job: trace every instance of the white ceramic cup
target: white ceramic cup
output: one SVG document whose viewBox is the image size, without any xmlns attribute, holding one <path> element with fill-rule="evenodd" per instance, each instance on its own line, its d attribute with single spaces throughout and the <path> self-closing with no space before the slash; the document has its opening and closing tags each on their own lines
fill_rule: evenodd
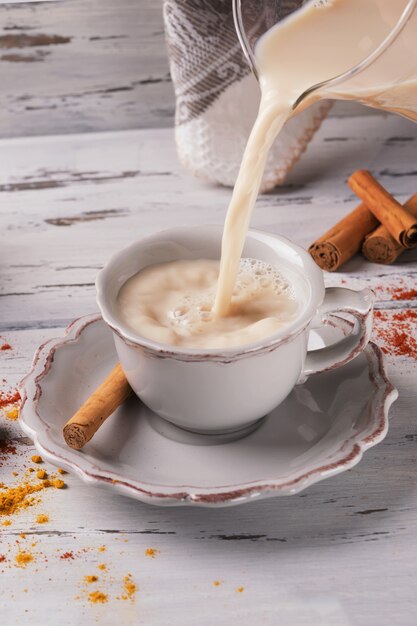
<svg viewBox="0 0 417 626">
<path fill-rule="evenodd" d="M 161 344 L 138 335 L 121 321 L 118 313 L 117 298 L 120 288 L 133 275 L 149 265 L 183 259 L 220 259 L 222 226 L 197 226 L 167 230 L 139 240 L 115 255 L 99 273 L 96 281 L 97 299 L 103 318 L 112 330 L 119 359 L 130 384 L 139 398 L 159 416 L 184 429 L 206 434 L 229 433 L 248 428 L 282 402 L 297 383 L 302 382 L 310 375 L 343 365 L 363 350 L 369 339 L 372 322 L 373 292 L 368 289 L 357 291 L 341 288 L 324 289 L 323 274 L 307 252 L 283 237 L 254 230 L 249 231 L 242 256 L 259 259 L 276 267 L 292 282 L 301 305 L 300 313 L 295 320 L 275 334 L 256 343 L 227 349 L 189 349 Z M 324 326 L 329 315 L 338 313 L 349 314 L 353 317 L 352 332 L 334 345 L 312 352 L 307 351 L 309 329 Z"/>
</svg>

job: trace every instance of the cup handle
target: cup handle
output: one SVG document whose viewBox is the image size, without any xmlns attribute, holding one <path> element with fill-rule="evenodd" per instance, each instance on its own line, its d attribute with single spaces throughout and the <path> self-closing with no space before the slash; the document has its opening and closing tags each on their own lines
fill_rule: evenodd
<svg viewBox="0 0 417 626">
<path fill-rule="evenodd" d="M 301 382 L 312 374 L 322 372 L 342 366 L 356 357 L 366 346 L 371 336 L 373 306 L 375 298 L 373 291 L 367 288 L 360 291 L 356 291 L 345 288 L 327 288 L 325 297 L 311 324 L 311 328 L 321 328 L 325 323 L 325 318 L 332 314 L 343 313 L 348 314 L 354 318 L 354 322 L 352 332 L 333 345 L 308 352 L 306 358 Z"/>
</svg>

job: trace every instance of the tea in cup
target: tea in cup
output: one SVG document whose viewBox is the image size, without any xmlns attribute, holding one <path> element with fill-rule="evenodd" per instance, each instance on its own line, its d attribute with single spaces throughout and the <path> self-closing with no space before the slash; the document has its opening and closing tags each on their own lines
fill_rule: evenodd
<svg viewBox="0 0 417 626">
<path fill-rule="evenodd" d="M 373 294 L 368 288 L 358 292 L 343 288 L 325 289 L 322 273 L 307 252 L 283 237 L 250 229 L 246 238 L 241 265 L 229 314 L 222 320 L 217 320 L 211 307 L 218 271 L 222 234 L 222 226 L 198 226 L 167 230 L 137 241 L 114 256 L 97 276 L 97 299 L 103 318 L 112 330 L 118 356 L 129 383 L 139 398 L 160 417 L 181 428 L 199 433 L 213 435 L 239 432 L 249 428 L 279 405 L 297 384 L 302 382 L 311 374 L 342 366 L 365 348 L 370 336 L 372 318 Z M 353 320 L 351 333 L 332 346 L 311 352 L 307 349 L 310 329 L 324 326 L 330 315 L 349 314 Z"/>
</svg>

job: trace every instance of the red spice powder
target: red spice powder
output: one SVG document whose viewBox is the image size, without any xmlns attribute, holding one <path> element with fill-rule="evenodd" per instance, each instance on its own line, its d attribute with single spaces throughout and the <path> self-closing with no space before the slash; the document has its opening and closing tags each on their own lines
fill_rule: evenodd
<svg viewBox="0 0 417 626">
<path fill-rule="evenodd" d="M 74 555 L 72 551 L 68 551 L 60 555 L 60 559 L 66 560 L 70 559 L 74 559 Z"/>
<path fill-rule="evenodd" d="M 0 562 L 4 562 L 6 560 L 6 556 L 4 554 L 0 554 Z"/>
<path fill-rule="evenodd" d="M 7 406 L 7 405 L 15 403 L 20 401 L 21 399 L 20 393 L 16 390 L 9 391 L 11 392 L 0 391 L 0 408 Z"/>
<path fill-rule="evenodd" d="M 0 458 L 4 459 L 7 455 L 13 454 L 13 455 L 17 454 L 17 451 L 15 445 L 13 445 L 9 439 L 0 439 Z"/>
<path fill-rule="evenodd" d="M 417 290 L 415 289 L 411 289 L 407 290 L 405 289 L 397 288 L 392 291 L 392 299 L 395 300 L 409 300 L 416 299 L 417 297 Z"/>
<path fill-rule="evenodd" d="M 377 339 L 382 340 L 383 344 L 381 348 L 384 353 L 397 356 L 407 356 L 417 360 L 417 340 L 412 334 L 416 335 L 417 327 L 417 310 L 407 309 L 392 314 L 382 311 L 375 311 L 374 315 L 375 321 L 374 329 Z"/>
<path fill-rule="evenodd" d="M 0 348 L 1 351 L 11 350 L 12 348 L 12 346 L 10 344 L 6 343 L 0 346 Z"/>
</svg>

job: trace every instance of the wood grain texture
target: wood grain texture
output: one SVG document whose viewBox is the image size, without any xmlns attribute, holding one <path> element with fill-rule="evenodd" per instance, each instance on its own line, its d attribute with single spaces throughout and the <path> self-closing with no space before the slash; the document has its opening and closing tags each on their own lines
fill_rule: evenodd
<svg viewBox="0 0 417 626">
<path fill-rule="evenodd" d="M 415 624 L 415 583 L 417 575 L 416 388 L 417 362 L 407 357 L 388 357 L 391 378 L 401 393 L 393 407 L 390 431 L 385 442 L 368 452 L 357 467 L 292 497 L 269 500 L 224 510 L 158 509 L 81 483 L 76 476 L 64 476 L 68 489 L 44 492 L 42 504 L 13 517 L 11 527 L 0 527 L 0 551 L 7 559 L 0 563 L 0 613 L 2 623 L 13 626 L 27 621 L 34 625 L 114 625 L 116 616 L 119 624 L 148 626 L 229 624 L 281 626 L 383 626 Z M 13 387 L 28 369 L 36 346 L 57 335 L 68 320 L 95 310 L 93 279 L 110 254 L 140 236 L 178 224 L 222 223 L 231 190 L 210 187 L 187 176 L 177 162 L 172 130 L 146 130 L 130 132 L 0 141 L 0 334 L 13 348 L 0 353 L 0 370 L 3 388 Z M 358 203 L 346 184 L 347 176 L 358 167 L 369 167 L 399 200 L 409 197 L 416 187 L 415 163 L 417 128 L 405 120 L 391 117 L 328 119 L 283 188 L 259 198 L 252 225 L 288 236 L 305 247 Z M 393 266 L 375 266 L 357 256 L 339 272 L 325 277 L 329 285 L 376 288 L 378 309 L 389 310 L 416 307 L 417 300 L 392 301 L 392 288 L 417 285 L 416 253 L 410 250 Z M 0 417 L 0 436 L 13 438 L 18 454 L 0 461 L 1 481 L 11 484 L 14 472 L 29 466 L 34 448 L 15 423 Z M 99 573 L 98 587 L 109 596 L 107 605 L 90 605 L 84 576 Z M 22 569 L 14 566 L 17 539 L 23 547 L 33 542 L 34 561 Z M 139 586 L 135 602 L 117 600 L 128 571 Z M 35 524 L 38 512 L 49 514 L 49 524 Z M 155 559 L 145 555 L 147 548 L 157 548 Z M 96 567 L 102 562 L 109 567 L 106 573 Z M 60 558 L 67 551 L 73 558 Z"/>
<path fill-rule="evenodd" d="M 73 0 L 63 2 L 0 6 L 0 75 L 2 87 L 0 95 L 0 137 L 65 133 L 173 125 L 174 97 L 170 79 L 164 39 L 161 2 L 153 0 Z"/>
<path fill-rule="evenodd" d="M 2 272 L 0 295 L 2 306 L 0 329 L 63 325 L 80 314 L 95 311 L 94 282 L 96 272 L 110 254 L 137 238 L 155 230 L 188 223 L 222 222 L 231 191 L 204 184 L 190 177 L 177 161 L 172 130 L 145 130 L 125 133 L 46 138 L 42 141 L 27 139 L 3 141 L 0 156 L 0 199 L 2 215 L 9 234 L 0 249 Z M 306 247 L 357 205 L 357 199 L 345 183 L 354 168 L 367 165 L 398 200 L 406 200 L 416 188 L 416 176 L 410 170 L 417 144 L 417 129 L 412 123 L 393 116 L 338 120 L 329 118 L 283 188 L 259 198 L 253 221 L 253 227 L 282 233 Z M 358 276 L 358 283 L 377 287 L 380 275 L 395 284 L 400 272 L 414 275 L 417 252 L 413 250 L 403 254 L 394 266 L 371 265 L 358 256 L 343 267 L 343 274 Z"/>
<path fill-rule="evenodd" d="M 0 137 L 11 137 L 172 126 L 174 121 L 174 95 L 170 77 L 165 45 L 162 14 L 162 0 L 67 0 L 58 2 L 0 5 L 0 77 L 2 87 L 0 91 Z M 347 102 L 337 104 L 331 114 L 337 116 L 375 114 L 375 110 Z"/>
</svg>

